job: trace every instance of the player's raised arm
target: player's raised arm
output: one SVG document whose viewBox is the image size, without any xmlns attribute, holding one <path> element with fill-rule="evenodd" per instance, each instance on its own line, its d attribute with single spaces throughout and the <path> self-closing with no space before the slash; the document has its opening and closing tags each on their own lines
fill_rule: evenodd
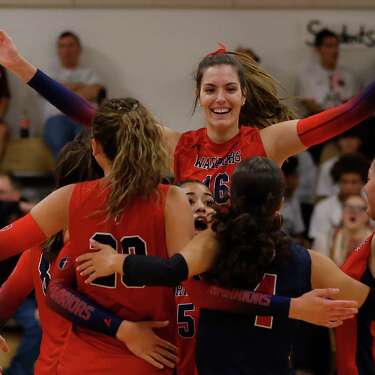
<svg viewBox="0 0 375 375">
<path fill-rule="evenodd" d="M 281 165 L 289 156 L 296 154 L 312 146 L 326 141 L 346 131 L 359 123 L 371 115 L 375 110 L 375 80 L 359 94 L 347 102 L 341 105 L 303 119 L 287 121 L 276 124 L 263 129 L 260 132 L 263 143 L 268 157 L 274 160 L 277 164 Z"/>
</svg>

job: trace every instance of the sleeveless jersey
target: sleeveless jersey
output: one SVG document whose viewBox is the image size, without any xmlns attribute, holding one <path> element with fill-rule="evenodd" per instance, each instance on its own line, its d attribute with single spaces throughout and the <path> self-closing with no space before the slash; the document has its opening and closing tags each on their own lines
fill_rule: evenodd
<svg viewBox="0 0 375 375">
<path fill-rule="evenodd" d="M 56 268 L 60 266 L 55 262 L 49 262 L 42 253 L 40 247 L 36 247 L 31 250 L 33 276 L 35 292 L 38 308 L 41 326 L 43 332 L 39 356 L 35 365 L 35 374 L 40 375 L 56 374 L 58 361 L 68 333 L 71 326 L 71 323 L 47 306 L 45 296 L 50 279 L 55 276 Z"/>
<path fill-rule="evenodd" d="M 242 160 L 248 159 L 254 156 L 266 156 L 265 152 L 258 129 L 246 126 L 241 126 L 238 134 L 233 138 L 225 143 L 219 144 L 214 143 L 208 138 L 206 128 L 186 132 L 182 134 L 175 150 L 174 159 L 174 168 L 175 180 L 180 181 L 191 179 L 197 180 L 206 184 L 213 193 L 216 203 L 222 204 L 227 202 L 231 177 L 235 169 Z"/>
<path fill-rule="evenodd" d="M 109 244 L 120 253 L 168 257 L 165 238 L 164 207 L 168 187 L 160 185 L 155 193 L 148 199 L 135 198 L 126 208 L 117 220 L 107 219 L 106 204 L 109 191 L 103 180 L 95 180 L 74 185 L 69 212 L 70 254 L 72 264 L 76 257 L 88 251 L 90 239 Z M 169 326 L 155 332 L 161 337 L 175 344 L 176 328 L 176 307 L 172 288 L 154 287 L 145 287 L 141 285 L 127 285 L 120 275 L 116 274 L 97 279 L 89 285 L 84 283 L 84 279 L 77 271 L 76 276 L 77 290 L 86 295 L 96 303 L 111 311 L 121 318 L 132 321 L 157 320 L 170 320 Z M 130 352 L 124 344 L 114 338 L 76 326 L 70 333 L 58 368 L 58 374 L 66 374 L 73 375 L 86 373 L 95 374 L 113 374 L 123 372 L 136 375 L 151 374 L 172 374 L 172 369 L 158 370 Z"/>
<path fill-rule="evenodd" d="M 199 307 L 193 304 L 191 298 L 185 288 L 181 285 L 176 287 L 175 296 L 177 311 L 177 342 L 179 361 L 176 367 L 178 375 L 198 375 L 195 363 L 195 359 L 196 339 L 199 320 Z"/>
<path fill-rule="evenodd" d="M 360 309 L 356 317 L 345 321 L 340 327 L 336 328 L 336 365 L 338 375 L 375 375 L 375 325 L 372 319 L 373 314 L 365 309 Z M 375 285 L 375 280 L 368 266 L 369 258 L 371 254 L 371 244 L 374 234 L 373 233 L 356 249 L 353 252 L 342 266 L 342 270 L 350 276 L 373 288 Z"/>
<path fill-rule="evenodd" d="M 257 375 L 286 375 L 291 373 L 289 357 L 291 352 L 293 333 L 295 321 L 285 318 L 262 317 L 251 315 L 241 315 L 201 309 L 197 343 L 197 367 L 200 375 L 232 375 L 236 374 Z M 297 245 L 291 245 L 291 256 L 284 262 L 270 267 L 264 275 L 262 281 L 255 290 L 266 293 L 284 295 L 296 297 L 311 289 L 311 259 L 307 250 Z"/>
</svg>

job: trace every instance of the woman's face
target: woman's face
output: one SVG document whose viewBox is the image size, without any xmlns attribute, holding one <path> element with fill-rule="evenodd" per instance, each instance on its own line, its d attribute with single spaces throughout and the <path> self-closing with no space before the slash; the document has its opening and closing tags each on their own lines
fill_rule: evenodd
<svg viewBox="0 0 375 375">
<path fill-rule="evenodd" d="M 361 196 L 352 196 L 347 198 L 344 204 L 343 213 L 343 224 L 345 228 L 352 230 L 360 229 L 366 227 L 369 221 L 369 217 L 366 211 L 366 203 Z"/>
<path fill-rule="evenodd" d="M 363 189 L 365 197 L 367 200 L 367 212 L 371 219 L 375 219 L 375 161 L 373 161 L 368 174 L 368 180 L 366 184 Z"/>
<path fill-rule="evenodd" d="M 230 65 L 217 65 L 207 68 L 202 77 L 201 86 L 199 94 L 199 102 L 203 110 L 207 125 L 212 131 L 221 132 L 230 129 L 237 130 L 238 126 L 240 111 L 245 99 L 241 89 L 238 73 L 236 72 L 235 68 Z"/>
<path fill-rule="evenodd" d="M 188 182 L 181 186 L 182 189 L 188 197 L 193 213 L 195 229 L 195 235 L 199 232 L 208 228 L 212 221 L 212 217 L 215 212 L 214 205 L 214 201 L 213 196 L 211 192 L 205 185 L 198 183 L 192 182 Z"/>
</svg>

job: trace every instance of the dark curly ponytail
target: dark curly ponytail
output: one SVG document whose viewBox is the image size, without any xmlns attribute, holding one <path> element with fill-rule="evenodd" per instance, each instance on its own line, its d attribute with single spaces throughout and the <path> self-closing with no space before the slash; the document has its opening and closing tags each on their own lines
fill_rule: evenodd
<svg viewBox="0 0 375 375">
<path fill-rule="evenodd" d="M 288 237 L 281 229 L 282 224 L 281 217 L 277 212 L 281 204 L 285 188 L 284 178 L 280 169 L 273 161 L 262 157 L 255 157 L 241 163 L 233 174 L 231 194 L 232 205 L 228 213 L 218 213 L 212 229 L 216 232 L 220 250 L 220 254 L 210 274 L 220 286 L 231 288 L 254 288 L 261 280 L 264 274 L 270 266 L 286 258 L 289 252 L 290 241 Z"/>
</svg>

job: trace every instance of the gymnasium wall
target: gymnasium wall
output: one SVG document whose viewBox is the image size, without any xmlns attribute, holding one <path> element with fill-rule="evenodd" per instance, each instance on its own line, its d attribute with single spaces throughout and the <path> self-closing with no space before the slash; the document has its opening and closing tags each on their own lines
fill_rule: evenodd
<svg viewBox="0 0 375 375">
<path fill-rule="evenodd" d="M 0 27 L 9 32 L 24 55 L 35 64 L 48 72 L 56 62 L 55 39 L 62 30 L 71 29 L 81 36 L 84 46 L 83 61 L 88 62 L 97 69 L 108 89 L 110 97 L 131 96 L 139 98 L 150 108 L 161 122 L 180 130 L 200 126 L 201 122 L 199 115 L 192 117 L 194 86 L 192 76 L 197 63 L 202 56 L 216 48 L 218 42 L 223 42 L 231 49 L 238 45 L 251 46 L 262 59 L 262 65 L 279 79 L 286 90 L 286 95 L 293 95 L 296 73 L 313 59 L 312 49 L 307 44 L 321 27 L 327 26 L 340 33 L 345 41 L 341 55 L 341 62 L 354 70 L 363 83 L 375 78 L 375 9 L 353 10 L 263 9 L 209 9 L 97 8 L 0 8 Z M 31 90 L 27 89 L 14 78 L 10 77 L 13 100 L 7 119 L 15 130 L 23 108 L 31 112 L 34 134 L 41 129 L 41 100 Z"/>
</svg>

